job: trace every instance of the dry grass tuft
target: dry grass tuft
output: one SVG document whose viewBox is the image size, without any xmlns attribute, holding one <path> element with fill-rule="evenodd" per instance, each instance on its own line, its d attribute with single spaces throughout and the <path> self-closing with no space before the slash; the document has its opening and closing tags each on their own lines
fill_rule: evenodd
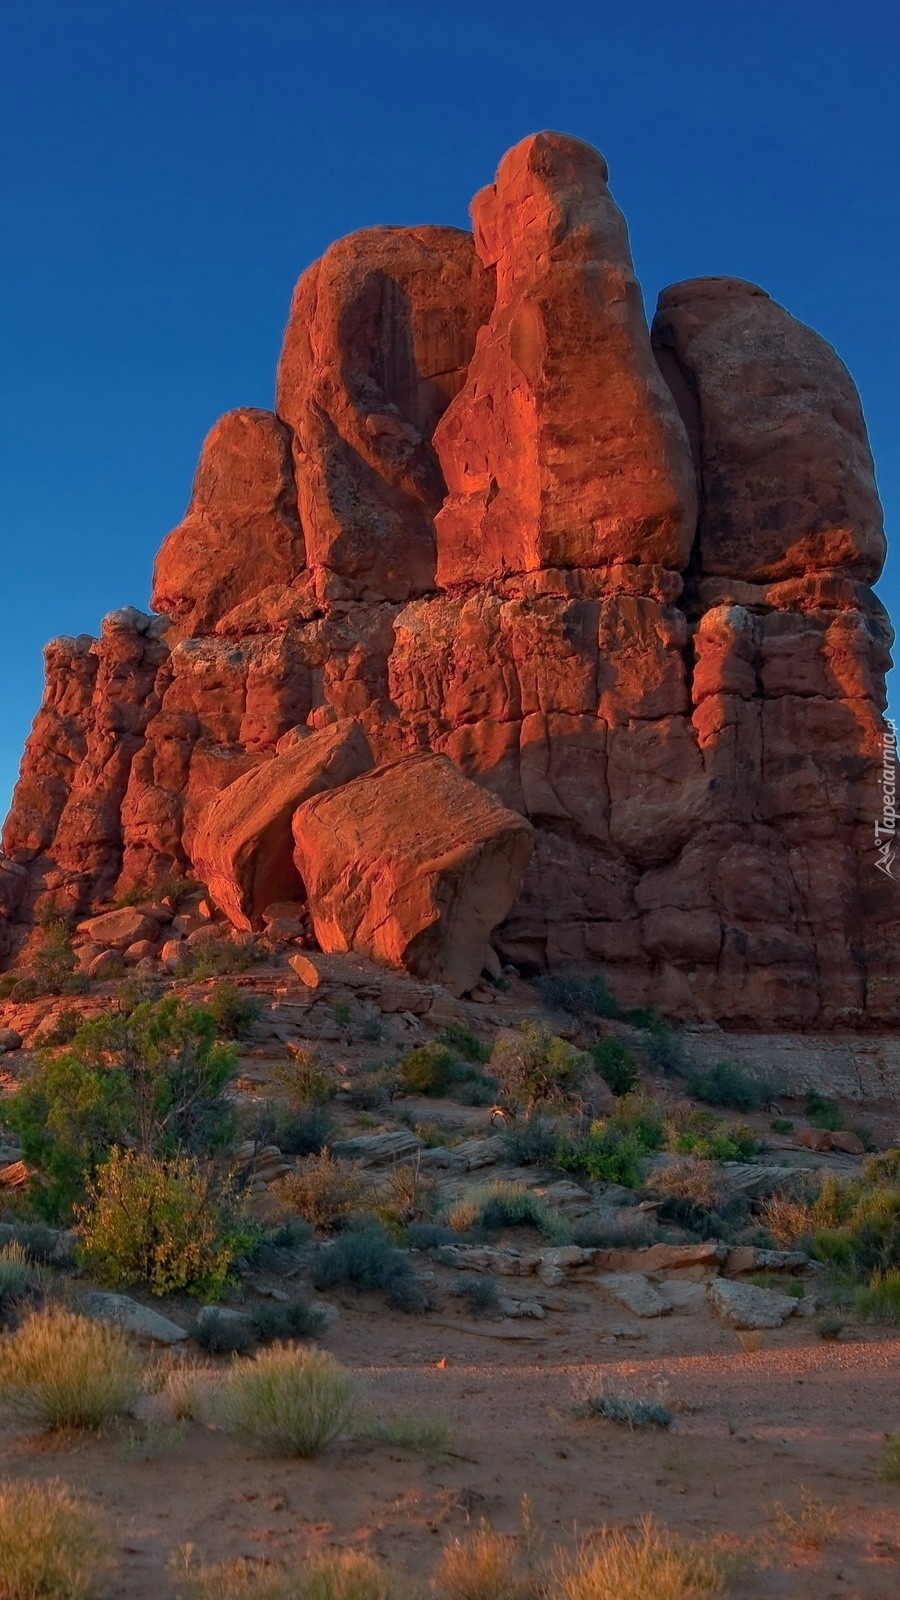
<svg viewBox="0 0 900 1600">
<path fill-rule="evenodd" d="M 838 1535 L 839 1510 L 815 1496 L 805 1487 L 801 1487 L 800 1495 L 801 1503 L 799 1514 L 793 1515 L 782 1503 L 776 1503 L 773 1510 L 773 1520 L 777 1530 L 780 1534 L 806 1549 L 817 1550 L 830 1542 Z"/>
<path fill-rule="evenodd" d="M 141 1363 L 137 1347 L 120 1329 L 56 1307 L 29 1316 L 14 1333 L 0 1341 L 0 1402 L 17 1415 L 50 1428 L 70 1427 L 95 1429 L 128 1412 L 139 1394 Z"/>
<path fill-rule="evenodd" d="M 500 1534 L 485 1524 L 465 1538 L 452 1541 L 444 1547 L 434 1577 L 434 1587 L 449 1600 L 528 1600 L 538 1592 L 534 1577 L 522 1570 L 518 1541 L 514 1536 Z"/>
<path fill-rule="evenodd" d="M 89 1600 L 110 1567 L 109 1548 L 101 1521 L 90 1506 L 74 1497 L 62 1483 L 52 1481 L 41 1484 L 25 1482 L 0 1484 L 0 1600 Z"/>
<path fill-rule="evenodd" d="M 188 1553 L 178 1591 L 187 1600 L 406 1600 L 409 1592 L 405 1581 L 364 1552 L 348 1551 L 313 1557 L 298 1569 L 288 1569 L 263 1561 L 238 1560 L 207 1566 L 193 1564 Z"/>
<path fill-rule="evenodd" d="M 253 1360 L 239 1362 L 232 1368 L 212 1401 L 216 1421 L 226 1431 L 270 1453 L 305 1458 L 317 1455 L 349 1427 L 358 1414 L 360 1395 L 356 1380 L 329 1353 L 302 1347 L 277 1344 L 259 1353 Z"/>
<path fill-rule="evenodd" d="M 650 1517 L 641 1521 L 635 1530 L 604 1530 L 594 1539 L 583 1542 L 572 1556 L 557 1556 L 550 1587 L 554 1600 L 699 1600 L 724 1593 L 724 1573 L 722 1561 L 706 1547 L 688 1545 L 670 1534 L 658 1530 Z"/>
</svg>

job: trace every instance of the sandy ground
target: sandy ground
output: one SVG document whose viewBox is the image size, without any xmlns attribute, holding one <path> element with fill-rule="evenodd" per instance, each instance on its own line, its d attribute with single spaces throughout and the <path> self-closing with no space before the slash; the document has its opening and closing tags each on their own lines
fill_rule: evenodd
<svg viewBox="0 0 900 1600">
<path fill-rule="evenodd" d="M 381 1415 L 436 1413 L 453 1423 L 453 1454 L 436 1461 L 385 1445 L 339 1443 L 313 1463 L 268 1459 L 206 1427 L 130 1424 L 104 1438 L 37 1438 L 7 1424 L 0 1439 L 3 1472 L 11 1477 L 59 1477 L 106 1508 L 116 1532 L 120 1566 L 109 1596 L 154 1600 L 176 1592 L 169 1560 L 185 1544 L 207 1560 L 236 1555 L 288 1558 L 314 1548 L 365 1547 L 423 1578 L 431 1571 L 441 1543 L 485 1518 L 502 1531 L 519 1527 L 523 1495 L 551 1544 L 606 1522 L 629 1523 L 649 1513 L 688 1538 L 715 1538 L 748 1560 L 727 1591 L 738 1600 L 789 1597 L 794 1600 L 897 1600 L 900 1595 L 900 1485 L 881 1481 L 876 1472 L 886 1433 L 900 1428 L 899 1339 L 852 1333 L 837 1345 L 820 1342 L 809 1324 L 789 1323 L 751 1354 L 706 1315 L 675 1315 L 649 1324 L 606 1302 L 594 1285 L 584 1284 L 562 1296 L 568 1306 L 539 1325 L 467 1322 L 450 1310 L 413 1318 L 386 1311 L 376 1297 L 338 1296 L 344 1315 L 325 1343 L 364 1380 L 371 1405 Z M 573 1389 L 598 1366 L 607 1379 L 663 1391 L 677 1415 L 671 1431 L 635 1430 L 573 1414 Z M 804 1492 L 836 1512 L 836 1532 L 815 1549 L 778 1530 L 777 1502 L 798 1515 Z"/>
</svg>

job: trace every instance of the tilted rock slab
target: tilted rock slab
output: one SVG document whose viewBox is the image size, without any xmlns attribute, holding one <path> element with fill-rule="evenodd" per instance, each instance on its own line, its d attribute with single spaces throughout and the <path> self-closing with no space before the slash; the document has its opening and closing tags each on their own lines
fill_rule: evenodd
<svg viewBox="0 0 900 1600">
<path fill-rule="evenodd" d="M 215 798 L 203 813 L 193 845 L 192 863 L 214 901 L 237 927 L 249 930 L 259 923 L 263 909 L 284 896 L 294 880 L 299 895 L 304 889 L 293 868 L 292 819 L 299 805 L 310 797 L 347 783 L 371 767 L 371 755 L 360 725 L 349 718 L 311 735 L 239 778 Z"/>
<path fill-rule="evenodd" d="M 531 825 L 462 775 L 447 758 L 424 753 L 382 767 L 329 794 L 317 795 L 299 807 L 294 815 L 295 865 L 308 890 L 317 940 L 325 951 L 354 950 L 404 967 L 423 979 L 444 984 L 455 995 L 474 986 L 487 959 L 489 936 L 507 914 L 517 893 L 532 850 Z"/>
</svg>

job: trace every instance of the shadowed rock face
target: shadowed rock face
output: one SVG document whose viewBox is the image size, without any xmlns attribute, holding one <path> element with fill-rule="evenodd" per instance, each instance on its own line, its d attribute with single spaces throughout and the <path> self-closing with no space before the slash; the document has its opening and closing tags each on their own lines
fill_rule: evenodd
<svg viewBox="0 0 900 1600">
<path fill-rule="evenodd" d="M 533 855 L 494 946 L 529 967 L 601 964 L 620 1000 L 748 1028 L 884 1025 L 897 1021 L 900 889 L 875 864 L 890 623 L 871 589 L 884 555 L 881 517 L 858 396 L 832 349 L 754 286 L 729 279 L 699 279 L 664 291 L 650 337 L 602 156 L 576 140 L 542 133 L 517 145 L 473 204 L 474 237 L 450 228 L 370 228 L 336 244 L 297 283 L 280 364 L 276 412 L 230 412 L 208 436 L 187 515 L 159 552 L 153 599 L 171 621 L 126 609 L 107 618 L 101 639 L 57 640 L 47 651 L 47 691 L 27 748 L 0 859 L 0 939 L 16 949 L 44 901 L 81 913 L 211 853 L 198 821 L 230 786 L 266 801 L 294 735 L 355 718 L 378 770 L 311 802 L 304 871 L 327 899 L 345 869 L 325 848 L 329 815 L 356 841 L 352 794 L 417 793 L 410 755 L 440 755 L 533 825 Z M 285 893 L 266 875 L 265 896 L 293 900 L 298 890 L 282 817 L 276 859 L 285 859 Z M 391 840 L 390 797 L 366 822 L 374 856 Z"/>
</svg>

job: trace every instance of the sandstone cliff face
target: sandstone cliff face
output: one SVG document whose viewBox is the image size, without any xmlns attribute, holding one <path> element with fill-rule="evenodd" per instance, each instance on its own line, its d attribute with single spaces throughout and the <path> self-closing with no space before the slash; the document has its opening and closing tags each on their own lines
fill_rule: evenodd
<svg viewBox="0 0 900 1600">
<path fill-rule="evenodd" d="M 544 133 L 517 145 L 473 205 L 475 237 L 445 228 L 369 229 L 337 244 L 299 279 L 281 358 L 276 412 L 231 412 L 206 440 L 188 514 L 160 551 L 153 600 L 170 621 L 126 610 L 106 619 L 101 640 L 58 640 L 47 651 L 47 690 L 25 756 L 0 860 L 0 907 L 7 944 L 20 944 L 42 899 L 85 913 L 120 891 L 190 866 L 200 814 L 218 792 L 271 759 L 286 732 L 357 719 L 377 766 L 424 750 L 443 755 L 533 825 L 534 850 L 520 894 L 494 943 L 504 955 L 532 966 L 600 963 L 621 1000 L 753 1028 L 896 1022 L 898 888 L 875 867 L 884 684 L 892 633 L 872 589 L 884 555 L 881 519 L 861 410 L 853 383 L 831 348 L 753 286 L 726 279 L 694 280 L 662 294 L 650 344 L 621 216 L 608 193 L 603 159 L 578 141 Z"/>
</svg>

